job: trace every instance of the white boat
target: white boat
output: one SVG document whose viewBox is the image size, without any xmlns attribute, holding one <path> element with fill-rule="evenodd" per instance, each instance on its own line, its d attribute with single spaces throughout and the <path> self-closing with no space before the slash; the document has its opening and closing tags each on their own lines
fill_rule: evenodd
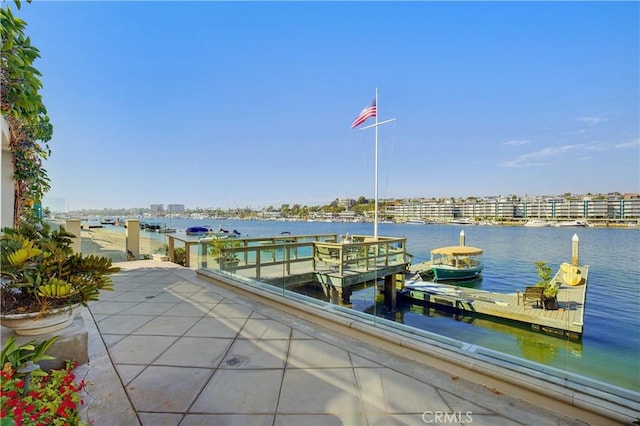
<svg viewBox="0 0 640 426">
<path fill-rule="evenodd" d="M 551 226 L 551 222 L 545 220 L 539 219 L 531 219 L 524 224 L 525 227 L 549 227 Z"/>
<path fill-rule="evenodd" d="M 469 218 L 456 218 L 447 222 L 448 224 L 463 225 L 472 225 L 474 224 L 473 219 Z"/>
<path fill-rule="evenodd" d="M 422 225 L 427 224 L 427 222 L 423 220 L 419 219 L 408 219 L 406 222 L 406 224 L 413 224 Z"/>
<path fill-rule="evenodd" d="M 578 220 L 574 220 L 572 221 L 566 221 L 560 222 L 555 225 L 558 227 L 588 227 L 588 225 L 586 222 Z"/>
</svg>

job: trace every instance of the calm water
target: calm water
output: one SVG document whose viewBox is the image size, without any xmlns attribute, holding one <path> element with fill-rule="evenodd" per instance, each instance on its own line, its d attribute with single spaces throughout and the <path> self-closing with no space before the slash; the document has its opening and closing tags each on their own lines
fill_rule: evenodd
<svg viewBox="0 0 640 426">
<path fill-rule="evenodd" d="M 485 226 L 424 225 L 379 224 L 379 236 L 407 236 L 408 251 L 414 255 L 414 264 L 428 259 L 431 248 L 458 244 L 460 231 L 464 230 L 467 245 L 481 247 L 484 251 L 483 259 L 485 266 L 479 288 L 492 291 L 510 293 L 536 283 L 538 279 L 534 262 L 540 260 L 547 262 L 556 271 L 560 264 L 571 260 L 572 236 L 576 233 L 580 240 L 580 263 L 590 266 L 583 338 L 581 342 L 574 342 L 487 320 L 464 318 L 454 318 L 417 305 L 404 305 L 399 307 L 394 319 L 419 328 L 552 366 L 636 391 L 640 391 L 640 229 L 576 228 L 540 228 Z M 310 222 L 253 221 L 223 221 L 174 219 L 170 221 L 155 221 L 181 230 L 194 225 L 209 225 L 215 228 L 236 229 L 244 235 L 254 237 L 278 235 L 285 230 L 297 235 L 327 233 L 373 235 L 373 224 Z M 353 293 L 351 300 L 355 309 L 370 312 L 383 311 L 373 303 L 374 293 L 371 288 Z"/>
</svg>

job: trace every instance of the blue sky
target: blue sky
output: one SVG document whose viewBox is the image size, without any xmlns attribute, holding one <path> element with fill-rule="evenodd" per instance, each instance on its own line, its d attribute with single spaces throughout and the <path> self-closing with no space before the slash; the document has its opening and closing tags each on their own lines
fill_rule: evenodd
<svg viewBox="0 0 640 426">
<path fill-rule="evenodd" d="M 54 126 L 51 158 L 45 165 L 53 184 L 49 196 L 65 198 L 68 209 L 184 204 L 188 207 L 261 207 L 287 204 L 318 205 L 343 197 L 374 197 L 374 132 L 349 129 L 352 121 L 379 91 L 378 119 L 398 118 L 394 123 L 379 127 L 379 197 L 387 198 L 618 192 L 640 192 L 639 95 L 640 10 L 638 2 L 139 2 L 33 2 L 16 13 L 28 22 L 27 32 L 42 54 L 35 66 L 43 73 L 43 98 Z"/>
</svg>

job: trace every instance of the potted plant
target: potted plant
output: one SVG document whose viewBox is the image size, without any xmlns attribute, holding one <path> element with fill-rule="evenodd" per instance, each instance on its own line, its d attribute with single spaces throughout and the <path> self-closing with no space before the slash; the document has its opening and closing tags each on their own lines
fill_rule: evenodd
<svg viewBox="0 0 640 426">
<path fill-rule="evenodd" d="M 51 231 L 50 226 L 39 219 L 20 222 L 17 228 L 4 228 L 0 241 L 1 254 L 0 259 L 0 297 L 2 305 L 1 324 L 15 330 L 17 334 L 24 335 L 40 334 L 61 329 L 71 324 L 73 320 L 73 308 L 98 299 L 100 290 L 112 290 L 112 284 L 109 275 L 120 269 L 112 266 L 111 259 L 94 255 L 84 256 L 79 253 L 74 253 L 71 245 L 73 236 L 62 227 L 59 231 Z"/>
<path fill-rule="evenodd" d="M 239 247 L 239 242 L 231 238 L 225 238 L 213 237 L 208 243 L 208 252 L 218 264 L 220 269 L 234 271 L 237 267 L 239 260 L 233 248 Z"/>
<path fill-rule="evenodd" d="M 543 293 L 543 300 L 544 308 L 548 310 L 558 310 L 558 305 L 557 297 L 558 291 L 558 287 L 553 283 L 551 281 L 552 268 L 547 265 L 546 262 L 540 261 L 535 262 L 540 280 L 536 285 L 544 288 Z"/>
</svg>

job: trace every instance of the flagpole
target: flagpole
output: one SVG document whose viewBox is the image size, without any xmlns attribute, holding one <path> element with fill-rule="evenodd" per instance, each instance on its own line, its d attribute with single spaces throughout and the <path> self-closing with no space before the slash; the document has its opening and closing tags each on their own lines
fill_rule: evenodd
<svg viewBox="0 0 640 426">
<path fill-rule="evenodd" d="M 375 194 L 374 209 L 374 239 L 377 240 L 378 238 L 378 115 L 379 108 L 378 99 L 378 88 L 376 88 L 375 96 L 376 102 L 375 128 L 375 181 L 374 190 Z"/>
<path fill-rule="evenodd" d="M 397 120 L 395 118 L 383 121 L 378 121 L 378 88 L 376 88 L 375 101 L 376 110 L 375 119 L 375 123 L 371 125 L 360 128 L 360 131 L 371 128 L 371 127 L 375 127 L 375 185 L 374 191 L 375 193 L 374 210 L 374 239 L 378 239 L 378 126 Z"/>
</svg>

